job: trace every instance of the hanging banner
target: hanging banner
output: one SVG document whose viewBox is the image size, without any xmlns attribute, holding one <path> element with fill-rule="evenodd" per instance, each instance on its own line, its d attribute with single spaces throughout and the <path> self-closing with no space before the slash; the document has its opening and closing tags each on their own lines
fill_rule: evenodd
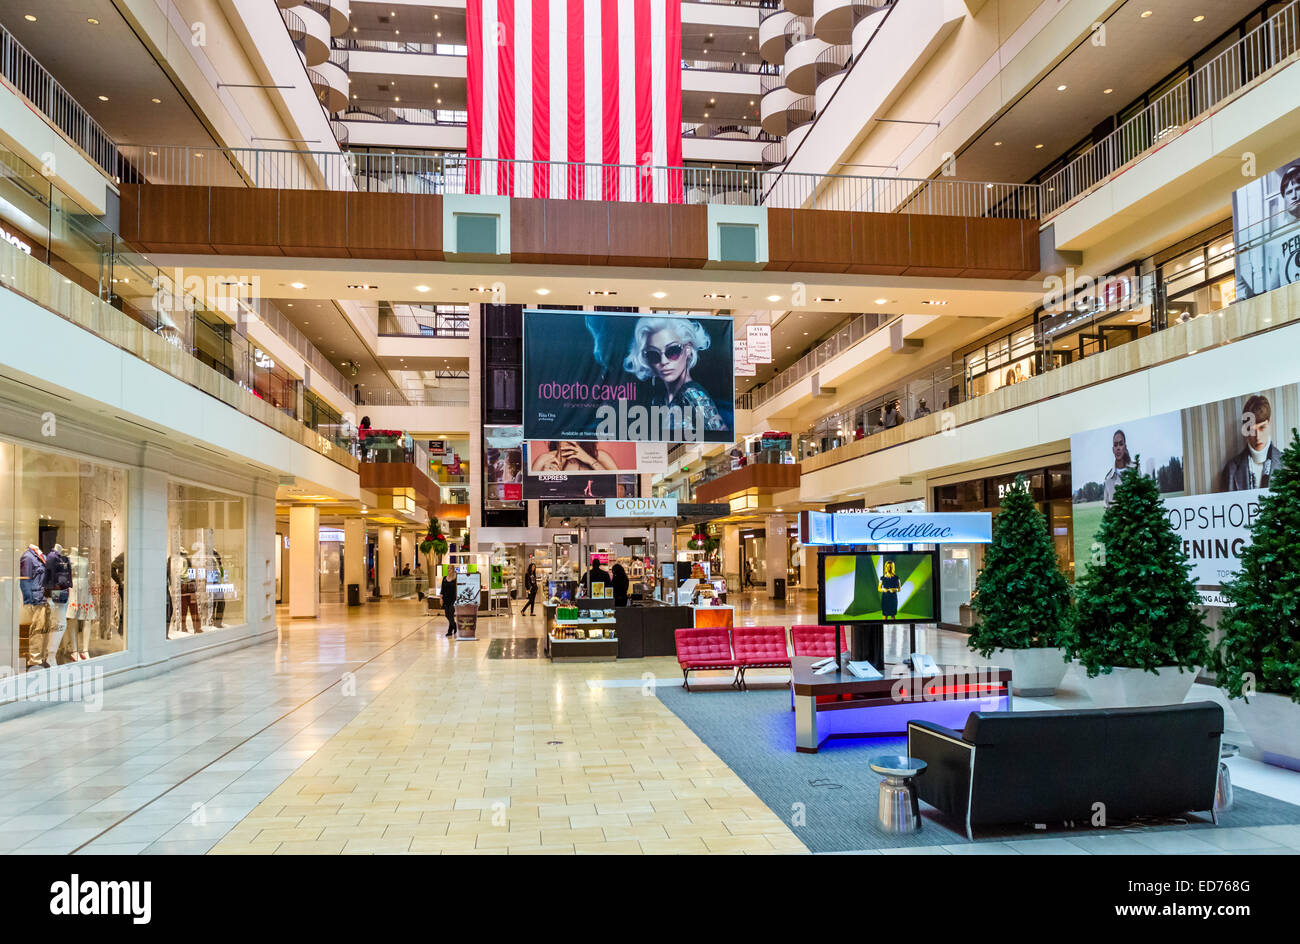
<svg viewBox="0 0 1300 944">
<path fill-rule="evenodd" d="M 633 313 L 530 310 L 524 311 L 523 342 L 524 378 L 523 426 L 528 439 L 552 440 L 728 442 L 734 441 L 733 321 L 728 317 L 644 316 Z"/>
<path fill-rule="evenodd" d="M 529 472 L 534 475 L 549 473 L 568 473 L 578 476 L 611 475 L 638 471 L 638 442 L 617 442 L 565 440 L 559 441 L 533 440 L 528 442 Z"/>
<path fill-rule="evenodd" d="M 756 376 L 756 366 L 749 360 L 748 343 L 746 339 L 737 338 L 733 343 L 735 376 Z"/>
<path fill-rule="evenodd" d="M 669 467 L 668 454 L 668 446 L 664 443 L 636 443 L 636 468 L 639 473 L 666 473 Z"/>
<path fill-rule="evenodd" d="M 747 338 L 748 358 L 751 364 L 764 364 L 772 362 L 771 332 L 771 324 L 748 324 L 746 330 Z"/>
</svg>

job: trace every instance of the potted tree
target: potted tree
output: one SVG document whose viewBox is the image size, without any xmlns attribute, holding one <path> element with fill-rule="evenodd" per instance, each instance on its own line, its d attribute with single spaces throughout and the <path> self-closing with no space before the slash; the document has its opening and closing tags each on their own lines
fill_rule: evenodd
<svg viewBox="0 0 1300 944">
<path fill-rule="evenodd" d="M 979 617 L 968 640 L 968 646 L 996 664 L 1011 667 L 1014 694 L 1032 696 L 1054 695 L 1069 664 L 1059 643 L 1059 635 L 1072 616 L 1070 585 L 1063 572 L 1042 514 L 1036 507 L 1023 475 L 1018 477 L 1001 502 L 1000 512 L 994 522 L 992 540 L 985 553 L 971 605 Z"/>
<path fill-rule="evenodd" d="M 428 610 L 432 613 L 436 609 L 434 600 L 435 592 L 434 584 L 435 566 L 447 552 L 449 544 L 446 538 L 442 533 L 436 520 L 431 520 L 428 531 L 419 544 L 419 552 L 426 557 L 426 572 L 429 585 L 425 595 Z"/>
<path fill-rule="evenodd" d="M 1097 532 L 1098 555 L 1076 588 L 1076 616 L 1062 639 L 1067 652 L 1085 668 L 1084 688 L 1098 707 L 1181 704 L 1209 655 L 1199 595 L 1189 575 L 1187 557 L 1167 518 L 1156 480 L 1141 473 L 1137 464 L 1122 475 Z"/>
<path fill-rule="evenodd" d="M 1228 604 L 1218 623 L 1223 634 L 1212 660 L 1219 684 L 1231 698 L 1238 719 L 1266 762 L 1300 770 L 1300 437 L 1293 430 L 1292 441 L 1283 453 L 1283 466 L 1272 471 L 1268 490 L 1260 496 L 1258 514 L 1251 527 L 1252 543 L 1242 552 L 1240 573 L 1223 584 L 1222 592 Z"/>
</svg>

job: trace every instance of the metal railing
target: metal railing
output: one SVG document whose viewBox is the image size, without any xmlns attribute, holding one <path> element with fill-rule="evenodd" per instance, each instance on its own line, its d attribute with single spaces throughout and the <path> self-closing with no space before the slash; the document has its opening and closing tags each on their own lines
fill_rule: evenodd
<svg viewBox="0 0 1300 944">
<path fill-rule="evenodd" d="M 815 38 L 814 22 L 811 16 L 794 16 L 784 27 L 784 47 L 787 51 L 794 45 L 808 39 Z"/>
<path fill-rule="evenodd" d="M 689 60 L 683 59 L 681 64 L 682 70 L 750 74 L 770 74 L 778 67 L 773 64 L 762 62 L 713 61 L 707 60 Z"/>
<path fill-rule="evenodd" d="M 388 52 L 406 54 L 436 55 L 460 58 L 467 58 L 467 46 L 458 44 L 392 41 L 384 40 L 360 39 L 349 37 L 333 39 L 332 46 L 336 49 L 364 52 Z"/>
<path fill-rule="evenodd" d="M 1292 60 L 1300 49 L 1300 0 L 1286 6 L 1238 41 L 1182 80 L 1042 183 L 1043 214 L 1053 213 L 1179 132 L 1186 124 Z"/>
<path fill-rule="evenodd" d="M 594 199 L 621 202 L 700 203 L 716 202 L 761 203 L 772 206 L 974 217 L 1037 219 L 1037 186 L 945 179 L 802 174 L 765 170 L 470 159 L 462 153 L 431 154 L 124 146 L 122 179 L 204 186 L 244 186 L 318 190 L 347 190 L 424 194 L 479 194 Z"/>
<path fill-rule="evenodd" d="M 767 141 L 777 141 L 778 137 L 762 130 L 760 125 L 753 123 L 713 120 L 695 122 L 684 122 L 683 137 L 706 138 L 720 138 L 734 140 Z"/>
<path fill-rule="evenodd" d="M 819 369 L 825 364 L 888 325 L 901 316 L 892 314 L 867 313 L 858 316 L 785 370 L 779 373 L 770 381 L 752 391 L 754 408 L 760 406 Z"/>
<path fill-rule="evenodd" d="M 774 165 L 783 163 L 786 158 L 786 152 L 787 148 L 784 138 L 780 138 L 772 143 L 767 145 L 762 149 L 761 156 L 763 163 Z"/>
<path fill-rule="evenodd" d="M 10 32 L 0 26 L 0 74 L 24 96 L 97 165 L 111 177 L 119 163 L 117 146 L 113 140 L 85 110 L 21 44 Z"/>
<path fill-rule="evenodd" d="M 401 108 L 385 106 L 365 105 L 360 106 L 352 105 L 339 115 L 339 120 L 348 121 L 366 121 L 427 126 L 466 127 L 468 122 L 468 112 L 451 109 L 427 108 Z"/>
<path fill-rule="evenodd" d="M 279 308 L 264 299 L 258 299 L 247 304 L 253 313 L 304 358 L 316 374 L 346 396 L 350 395 L 351 384 L 331 361 L 312 343 L 310 339 L 287 318 Z"/>
<path fill-rule="evenodd" d="M 816 113 L 816 101 L 814 96 L 810 95 L 800 97 L 790 102 L 785 109 L 787 117 L 787 132 L 812 121 Z"/>
<path fill-rule="evenodd" d="M 403 310 L 382 311 L 379 319 L 378 332 L 379 336 L 452 338 L 461 339 L 469 337 L 469 312 L 450 312 L 438 311 L 417 306 L 399 306 Z"/>
<path fill-rule="evenodd" d="M 306 53 L 306 37 L 307 33 L 305 24 L 300 16 L 291 9 L 280 8 L 280 15 L 285 25 L 293 45 L 305 59 Z"/>
<path fill-rule="evenodd" d="M 818 54 L 815 61 L 816 72 L 818 81 L 841 72 L 846 71 L 852 62 L 852 46 L 848 44 L 839 44 L 830 46 Z"/>
</svg>

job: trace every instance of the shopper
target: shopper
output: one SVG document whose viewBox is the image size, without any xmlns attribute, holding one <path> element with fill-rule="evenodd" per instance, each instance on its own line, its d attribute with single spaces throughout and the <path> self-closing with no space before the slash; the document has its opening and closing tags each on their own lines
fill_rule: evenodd
<svg viewBox="0 0 1300 944">
<path fill-rule="evenodd" d="M 743 583 L 745 588 L 752 588 L 754 584 L 753 581 L 753 570 L 752 563 L 746 559 L 744 567 L 744 579 Z"/>
<path fill-rule="evenodd" d="M 611 585 L 611 579 L 609 574 L 603 568 L 599 560 L 593 562 L 587 574 L 586 583 L 589 596 L 592 588 L 595 583 L 599 582 L 609 586 Z"/>
<path fill-rule="evenodd" d="M 615 563 L 612 568 L 612 584 L 615 607 L 627 607 L 630 581 L 626 571 L 620 563 Z"/>
<path fill-rule="evenodd" d="M 535 615 L 535 602 L 538 588 L 538 584 L 536 570 L 536 566 L 534 562 L 530 562 L 527 568 L 524 579 L 525 589 L 528 595 L 527 601 L 525 605 L 522 609 L 520 615 Z"/>
<path fill-rule="evenodd" d="M 449 570 L 441 582 L 441 596 L 444 613 L 448 621 L 448 629 L 445 635 L 452 636 L 456 630 L 455 617 L 456 582 L 454 573 Z"/>
<path fill-rule="evenodd" d="M 914 418 L 920 418 L 924 416 L 929 415 L 931 411 L 927 404 L 927 400 L 924 398 L 920 398 Z"/>
</svg>

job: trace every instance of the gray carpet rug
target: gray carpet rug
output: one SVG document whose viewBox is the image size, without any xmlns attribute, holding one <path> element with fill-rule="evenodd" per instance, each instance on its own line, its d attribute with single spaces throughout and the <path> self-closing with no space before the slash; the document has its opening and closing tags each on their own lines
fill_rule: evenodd
<svg viewBox="0 0 1300 944">
<path fill-rule="evenodd" d="M 794 719 L 787 686 L 745 692 L 702 690 L 688 693 L 680 687 L 656 686 L 655 695 L 689 727 L 788 825 L 812 853 L 822 853 L 967 843 L 963 824 L 948 820 L 922 802 L 923 829 L 918 833 L 904 836 L 883 833 L 876 826 L 879 777 L 869 769 L 868 760 L 876 754 L 906 754 L 905 738 L 831 739 L 815 754 L 798 754 L 794 748 Z M 1109 830 L 1088 827 L 1036 829 L 1031 825 L 977 830 L 975 842 L 1095 835 L 1125 829 L 1158 830 L 1213 828 L 1207 815 L 1189 815 L 1185 820 L 1113 825 Z M 1300 824 L 1300 806 L 1236 787 L 1234 809 L 1220 816 L 1220 825 L 1230 827 Z"/>
</svg>

